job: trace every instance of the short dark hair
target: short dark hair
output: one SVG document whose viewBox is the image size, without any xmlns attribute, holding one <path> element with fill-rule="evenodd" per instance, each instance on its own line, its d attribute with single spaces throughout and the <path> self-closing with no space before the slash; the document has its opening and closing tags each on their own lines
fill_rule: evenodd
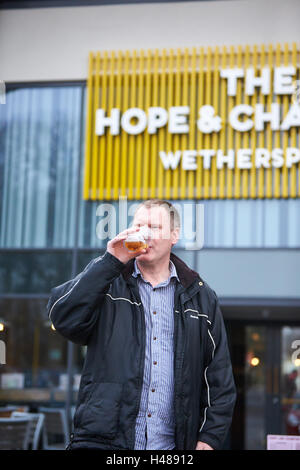
<svg viewBox="0 0 300 470">
<path fill-rule="evenodd" d="M 169 212 L 170 218 L 171 231 L 177 228 L 180 228 L 180 216 L 177 210 L 173 204 L 166 200 L 155 198 L 153 199 L 149 199 L 141 202 L 138 206 L 135 212 L 136 213 L 141 207 L 152 208 L 150 207 L 161 206 L 163 207 Z"/>
</svg>

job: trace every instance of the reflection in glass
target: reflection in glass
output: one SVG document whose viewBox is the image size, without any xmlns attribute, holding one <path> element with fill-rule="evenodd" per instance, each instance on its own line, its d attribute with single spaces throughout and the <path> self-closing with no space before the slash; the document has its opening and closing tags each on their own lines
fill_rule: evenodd
<svg viewBox="0 0 300 470">
<path fill-rule="evenodd" d="M 247 326 L 246 331 L 245 385 L 245 450 L 265 449 L 265 392 L 265 359 L 266 353 L 265 349 L 266 341 L 266 328 L 259 326 Z"/>
<path fill-rule="evenodd" d="M 0 374 L 0 402 L 5 404 L 11 402 L 44 402 L 63 401 L 65 397 L 65 380 L 67 357 L 67 341 L 52 328 L 46 313 L 46 307 L 47 299 L 0 299 L 1 322 L 4 326 L 0 334 L 0 338 L 6 345 L 6 365 L 1 365 Z"/>
<path fill-rule="evenodd" d="M 52 287 L 59 285 L 70 279 L 72 266 L 72 254 L 71 250 L 46 251 L 39 251 L 30 250 L 22 251 L 0 250 L 0 294 L 49 294 Z"/>
<path fill-rule="evenodd" d="M 282 392 L 281 396 L 282 416 L 282 433 L 288 435 L 300 435 L 300 328 L 286 326 L 281 329 L 281 386 Z"/>
<path fill-rule="evenodd" d="M 7 90 L 6 106 L 0 106 L 0 248 L 11 248 L 73 247 L 75 241 L 75 228 L 77 224 L 76 207 L 79 181 L 81 112 L 82 86 L 32 87 Z"/>
</svg>

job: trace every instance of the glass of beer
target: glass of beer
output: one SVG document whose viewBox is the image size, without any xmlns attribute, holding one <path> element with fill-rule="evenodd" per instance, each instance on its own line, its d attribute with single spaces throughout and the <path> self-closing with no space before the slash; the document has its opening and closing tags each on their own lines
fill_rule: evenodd
<svg viewBox="0 0 300 470">
<path fill-rule="evenodd" d="M 148 232 L 147 228 L 142 227 L 139 232 L 129 234 L 124 242 L 124 244 L 128 251 L 133 252 L 137 252 L 148 247 L 148 245 L 146 241 L 147 235 L 148 237 Z"/>
</svg>

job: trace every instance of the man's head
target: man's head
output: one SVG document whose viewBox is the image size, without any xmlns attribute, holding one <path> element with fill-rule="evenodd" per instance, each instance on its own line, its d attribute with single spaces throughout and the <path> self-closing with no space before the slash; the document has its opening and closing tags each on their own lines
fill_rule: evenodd
<svg viewBox="0 0 300 470">
<path fill-rule="evenodd" d="M 150 237 L 148 240 L 148 248 L 146 253 L 141 255 L 138 257 L 139 261 L 153 263 L 165 258 L 169 256 L 173 245 L 177 243 L 179 237 L 180 227 L 180 217 L 175 207 L 167 201 L 158 199 L 151 199 L 142 202 L 135 211 L 133 222 L 133 226 L 139 226 L 137 227 L 147 226 L 151 233 Z"/>
</svg>

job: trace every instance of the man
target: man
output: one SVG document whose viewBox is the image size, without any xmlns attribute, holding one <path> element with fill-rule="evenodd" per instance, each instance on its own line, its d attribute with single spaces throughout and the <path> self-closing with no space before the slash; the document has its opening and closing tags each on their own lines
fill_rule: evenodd
<svg viewBox="0 0 300 470">
<path fill-rule="evenodd" d="M 70 449 L 88 448 L 109 449 L 177 449 L 202 450 L 221 449 L 231 422 L 236 395 L 225 330 L 217 295 L 202 278 L 170 251 L 179 239 L 180 223 L 178 213 L 170 203 L 160 200 L 147 200 L 138 207 L 133 220 L 133 227 L 126 230 L 108 242 L 105 254 L 91 261 L 82 273 L 70 281 L 53 289 L 47 307 L 49 316 L 57 331 L 73 342 L 87 346 L 87 353 L 82 375 Z M 148 246 L 135 253 L 130 252 L 125 248 L 124 241 L 129 233 L 137 232 L 145 225 L 151 232 L 147 240 Z"/>
</svg>

